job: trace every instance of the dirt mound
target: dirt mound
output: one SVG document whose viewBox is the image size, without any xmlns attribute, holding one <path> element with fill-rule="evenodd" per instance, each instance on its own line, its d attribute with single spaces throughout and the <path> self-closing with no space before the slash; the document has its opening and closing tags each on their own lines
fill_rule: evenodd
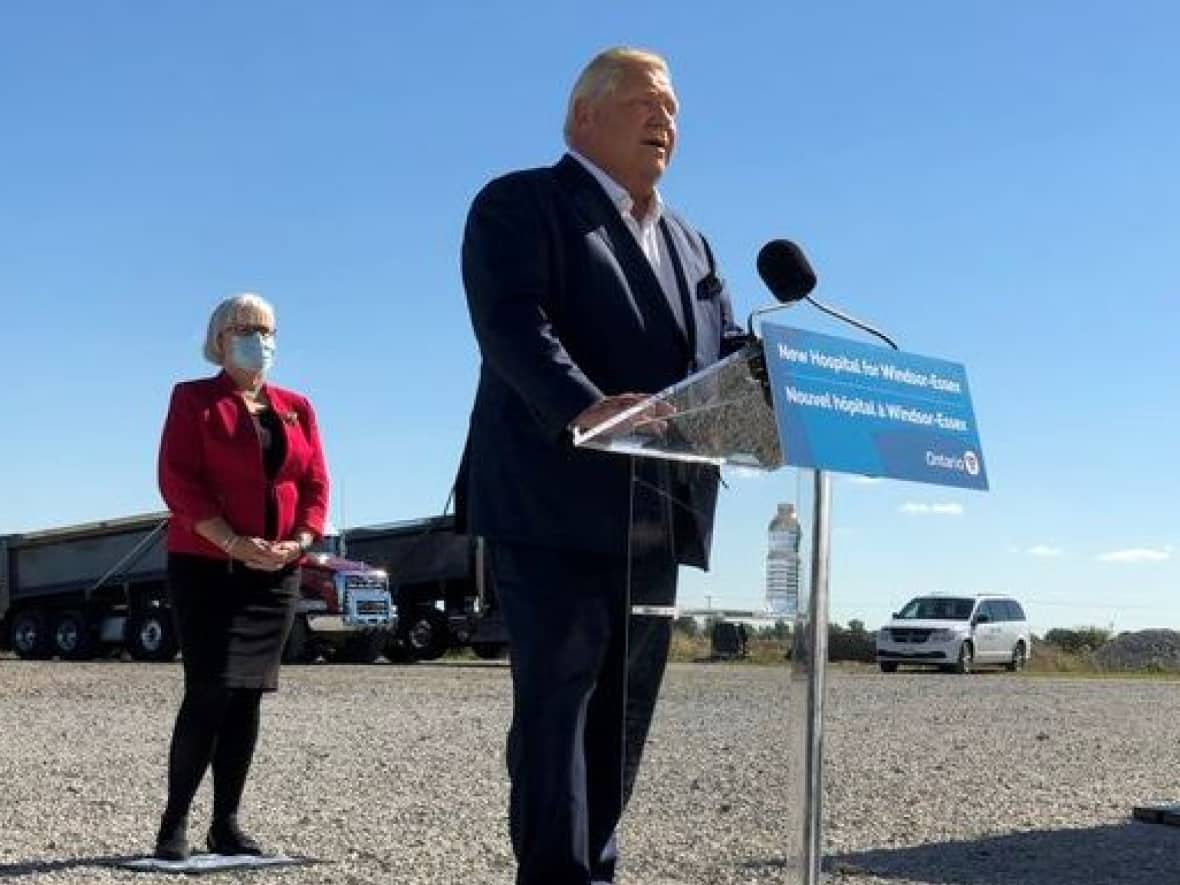
<svg viewBox="0 0 1180 885">
<path fill-rule="evenodd" d="M 1154 670 L 1159 671 L 1180 671 L 1180 632 L 1163 629 L 1153 629 L 1126 633 L 1106 643 L 1091 654 L 1095 665 L 1105 670 L 1132 671 Z"/>
</svg>

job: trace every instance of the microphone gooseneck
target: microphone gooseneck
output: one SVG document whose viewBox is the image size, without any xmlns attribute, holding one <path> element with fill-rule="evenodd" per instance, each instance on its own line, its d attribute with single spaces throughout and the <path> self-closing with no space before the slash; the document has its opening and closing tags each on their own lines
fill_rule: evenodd
<svg viewBox="0 0 1180 885">
<path fill-rule="evenodd" d="M 808 295 L 804 299 L 818 309 L 827 314 L 845 322 L 874 336 L 881 340 L 894 350 L 900 349 L 896 343 L 884 333 L 868 324 L 823 303 Z"/>
<path fill-rule="evenodd" d="M 765 244 L 760 251 L 757 260 L 757 271 L 769 289 L 781 303 L 756 310 L 750 314 L 748 326 L 751 335 L 755 335 L 753 324 L 754 317 L 781 308 L 800 300 L 805 300 L 821 311 L 874 336 L 895 350 L 899 350 L 897 344 L 883 332 L 837 309 L 824 304 L 810 295 L 817 283 L 817 276 L 799 246 L 789 240 L 777 239 Z"/>
</svg>

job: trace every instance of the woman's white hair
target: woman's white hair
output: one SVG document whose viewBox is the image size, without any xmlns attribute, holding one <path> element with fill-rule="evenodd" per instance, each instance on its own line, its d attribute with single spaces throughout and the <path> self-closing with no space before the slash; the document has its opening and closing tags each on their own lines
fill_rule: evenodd
<svg viewBox="0 0 1180 885">
<path fill-rule="evenodd" d="M 570 143 L 575 121 L 575 105 L 582 100 L 595 102 L 613 93 L 626 71 L 638 68 L 656 68 L 668 74 L 668 65 L 664 58 L 651 51 L 629 47 L 614 47 L 597 54 L 583 70 L 576 81 L 570 95 L 563 130 L 566 143 Z"/>
<path fill-rule="evenodd" d="M 273 323 L 276 315 L 273 306 L 258 294 L 246 292 L 234 295 L 225 299 L 217 305 L 210 318 L 203 350 L 203 354 L 206 360 L 219 366 L 224 364 L 224 355 L 220 343 L 220 337 L 225 328 L 232 324 L 242 315 L 265 316 Z"/>
</svg>

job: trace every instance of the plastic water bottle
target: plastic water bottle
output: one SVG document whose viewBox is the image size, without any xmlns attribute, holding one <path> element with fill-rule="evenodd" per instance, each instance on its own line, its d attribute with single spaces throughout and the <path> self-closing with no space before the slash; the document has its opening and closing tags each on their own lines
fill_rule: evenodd
<svg viewBox="0 0 1180 885">
<path fill-rule="evenodd" d="M 772 615 L 792 618 L 797 614 L 799 595 L 801 529 L 794 505 L 790 503 L 780 503 L 768 529 L 768 549 L 766 563 L 765 603 L 767 612 Z"/>
</svg>

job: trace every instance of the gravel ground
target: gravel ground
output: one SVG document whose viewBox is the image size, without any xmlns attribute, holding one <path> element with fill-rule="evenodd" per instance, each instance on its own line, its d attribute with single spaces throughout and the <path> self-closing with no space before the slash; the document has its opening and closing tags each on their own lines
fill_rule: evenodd
<svg viewBox="0 0 1180 885">
<path fill-rule="evenodd" d="M 1136 680 L 1066 680 L 987 674 L 965 677 L 837 671 L 829 678 L 824 861 L 828 880 L 839 885 L 1157 883 L 1180 881 L 1180 829 L 1129 822 L 1131 805 L 1180 797 L 1179 683 Z M 315 866 L 223 875 L 212 880 L 290 883 L 511 883 L 512 866 L 503 824 L 507 791 L 501 742 L 511 706 L 505 666 L 450 663 L 443 665 L 286 668 L 281 691 L 264 702 L 263 733 L 243 812 L 245 825 L 270 847 L 319 859 Z M 177 882 L 173 876 L 124 872 L 101 864 L 149 850 L 163 796 L 166 741 L 181 688 L 178 665 L 30 663 L 0 658 L 0 880 L 15 883 Z M 736 665 L 671 666 L 646 765 L 622 833 L 625 885 L 714 885 L 786 882 L 784 835 L 788 815 L 785 707 L 788 677 L 784 669 Z M 208 785 L 199 794 L 192 833 L 201 835 L 208 813 Z"/>
</svg>

